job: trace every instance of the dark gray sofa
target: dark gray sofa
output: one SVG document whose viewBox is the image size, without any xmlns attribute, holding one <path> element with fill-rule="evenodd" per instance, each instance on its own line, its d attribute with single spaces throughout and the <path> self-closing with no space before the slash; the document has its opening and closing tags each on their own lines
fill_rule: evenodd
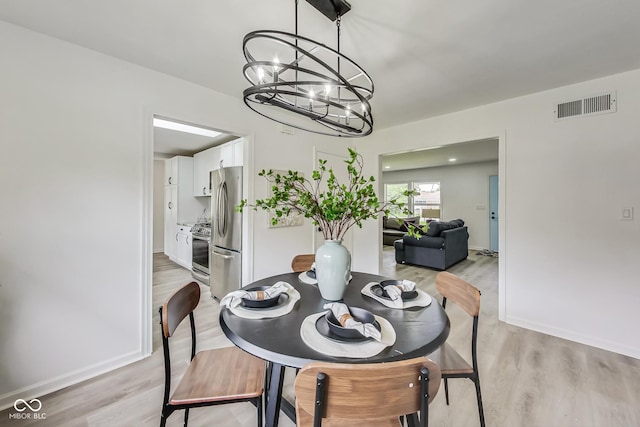
<svg viewBox="0 0 640 427">
<path fill-rule="evenodd" d="M 445 222 L 434 221 L 430 223 L 427 233 L 419 239 L 405 235 L 402 239 L 394 242 L 396 262 L 422 266 L 440 270 L 444 270 L 468 257 L 468 230 L 461 219 Z"/>
<path fill-rule="evenodd" d="M 396 218 L 387 218 L 386 215 L 383 219 L 383 245 L 394 245 L 395 241 L 403 238 L 408 233 L 407 224 L 410 223 L 417 226 L 419 225 L 420 217 Z"/>
</svg>

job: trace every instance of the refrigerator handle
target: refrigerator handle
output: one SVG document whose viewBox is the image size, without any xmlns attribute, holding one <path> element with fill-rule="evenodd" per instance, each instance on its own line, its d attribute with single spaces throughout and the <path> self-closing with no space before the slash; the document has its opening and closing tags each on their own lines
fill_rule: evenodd
<svg viewBox="0 0 640 427">
<path fill-rule="evenodd" d="M 228 255 L 225 255 L 215 251 L 216 250 L 212 250 L 212 254 L 227 260 L 230 259 L 234 258 L 233 257 Z"/>
<path fill-rule="evenodd" d="M 228 221 L 229 221 L 228 214 L 228 194 L 226 181 L 221 184 L 221 201 L 220 206 L 222 210 L 220 215 L 220 219 L 222 222 L 222 236 L 227 235 Z"/>
</svg>

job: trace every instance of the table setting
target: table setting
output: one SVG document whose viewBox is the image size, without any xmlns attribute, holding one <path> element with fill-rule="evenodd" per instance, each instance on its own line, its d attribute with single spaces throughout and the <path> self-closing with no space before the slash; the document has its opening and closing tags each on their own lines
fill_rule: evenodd
<svg viewBox="0 0 640 427">
<path fill-rule="evenodd" d="M 300 336 L 305 344 L 316 351 L 329 356 L 352 358 L 365 358 L 374 356 L 395 343 L 396 335 L 394 328 L 386 319 L 361 308 L 348 306 L 343 303 L 335 302 L 324 304 L 323 308 L 328 310 L 308 315 L 303 321 L 300 328 Z"/>
<path fill-rule="evenodd" d="M 286 315 L 292 310 L 296 303 L 300 298 L 300 293 L 292 286 L 288 283 L 283 281 L 279 281 L 270 286 L 266 285 L 252 287 L 245 290 L 240 290 L 231 292 L 221 299 L 220 304 L 221 308 L 226 307 L 234 314 L 245 319 L 261 319 L 278 317 Z"/>
<path fill-rule="evenodd" d="M 430 305 L 432 301 L 431 296 L 427 293 L 416 287 L 414 282 L 407 280 L 382 280 L 378 282 L 369 282 L 361 289 L 361 294 L 371 298 L 390 308 L 397 309 L 405 309 L 415 307 L 426 307 Z"/>
</svg>

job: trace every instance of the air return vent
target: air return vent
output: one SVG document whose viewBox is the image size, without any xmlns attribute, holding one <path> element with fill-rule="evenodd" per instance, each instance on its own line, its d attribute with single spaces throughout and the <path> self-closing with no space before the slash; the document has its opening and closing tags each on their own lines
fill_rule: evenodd
<svg viewBox="0 0 640 427">
<path fill-rule="evenodd" d="M 572 117 L 590 115 L 602 114 L 616 112 L 616 91 L 605 93 L 577 100 L 576 100 L 559 103 L 554 110 L 554 119 L 564 119 Z"/>
</svg>

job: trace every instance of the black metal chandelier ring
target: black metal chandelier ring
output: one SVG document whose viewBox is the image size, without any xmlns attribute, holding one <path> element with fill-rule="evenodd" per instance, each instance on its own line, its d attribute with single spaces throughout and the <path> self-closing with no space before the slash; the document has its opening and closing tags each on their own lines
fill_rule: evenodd
<svg viewBox="0 0 640 427">
<path fill-rule="evenodd" d="M 355 70 L 357 70 L 357 74 L 362 76 L 368 84 L 369 88 L 361 86 L 362 91 L 366 93 L 364 97 L 368 100 L 372 98 L 373 94 L 373 82 L 369 75 L 354 61 L 347 56 L 336 50 L 306 37 L 286 32 L 273 30 L 262 30 L 250 32 L 243 38 L 243 50 L 245 58 L 247 62 L 244 67 L 245 77 L 249 82 L 253 82 L 245 71 L 252 66 L 260 65 L 277 66 L 281 68 L 294 69 L 302 71 L 312 71 L 309 69 L 304 69 L 291 64 L 302 61 L 306 58 L 311 58 L 316 64 L 321 65 L 323 69 L 330 71 L 337 79 L 343 81 L 346 86 L 351 86 L 349 82 L 337 71 L 309 50 L 306 50 L 295 43 L 286 40 L 279 36 L 287 37 L 310 44 L 316 49 L 322 49 L 330 53 L 340 60 L 340 65 L 344 66 L 344 61 Z M 257 38 L 269 40 L 287 47 L 300 54 L 297 60 L 289 64 L 285 63 L 275 63 L 270 60 L 257 61 L 251 53 L 249 49 L 248 45 L 252 40 Z M 316 73 L 315 76 L 325 79 L 331 78 L 320 73 Z M 357 102 L 361 99 L 354 99 L 349 101 Z"/>
<path fill-rule="evenodd" d="M 279 31 L 265 30 L 252 32 L 246 35 L 243 41 L 243 51 L 247 62 L 243 68 L 243 73 L 252 86 L 246 89 L 243 93 L 245 104 L 258 113 L 277 122 L 307 131 L 334 136 L 364 136 L 372 133 L 373 121 L 369 100 L 373 95 L 373 83 L 370 77 L 359 65 L 345 55 L 325 45 L 300 35 Z M 312 118 L 311 126 L 307 119 L 303 122 L 291 118 L 290 114 L 283 116 L 283 112 L 293 112 L 306 119 Z M 259 60 L 256 52 L 265 52 Z M 336 68 L 329 65 L 330 61 L 336 63 Z M 275 55 L 274 59 L 264 57 L 267 55 Z M 349 73 L 350 77 L 345 77 L 345 71 Z"/>
<path fill-rule="evenodd" d="M 320 78 L 324 83 L 329 85 L 334 88 L 340 87 L 345 89 L 352 93 L 358 94 L 356 98 L 341 98 L 341 102 L 350 102 L 354 103 L 367 101 L 374 95 L 369 88 L 363 86 L 350 84 L 347 80 L 346 84 L 343 80 L 336 80 L 316 71 L 304 67 L 300 67 L 288 64 L 280 64 L 276 65 L 281 69 L 289 70 L 298 71 L 307 75 L 311 75 Z M 252 73 L 256 73 L 257 68 L 262 67 L 266 76 L 273 78 L 274 76 L 273 72 L 268 70 L 272 69 L 275 63 L 271 61 L 254 61 L 248 63 L 243 66 L 243 72 L 247 80 L 251 81 L 247 76 Z M 278 80 L 273 79 L 269 84 L 272 86 L 291 86 L 291 82 Z M 318 86 L 318 79 L 311 81 L 296 81 L 297 86 L 314 85 Z"/>
<path fill-rule="evenodd" d="M 279 107 L 292 111 L 296 108 L 296 105 L 280 100 L 284 97 L 276 97 L 276 94 L 285 96 L 299 97 L 299 92 L 288 90 L 280 90 L 274 91 L 271 84 L 265 84 L 254 87 L 245 100 L 249 102 L 261 104 L 270 103 L 277 103 Z M 321 120 L 328 117 L 334 121 L 339 117 L 329 114 L 330 107 L 341 108 L 341 105 L 330 100 L 318 99 L 319 107 L 311 109 L 302 109 L 298 113 L 314 120 Z M 350 112 L 352 120 L 356 119 L 364 121 L 369 119 L 356 110 Z M 337 125 L 342 129 L 347 129 L 350 127 L 341 124 Z M 356 129 L 355 132 L 362 132 L 362 128 Z M 330 123 L 324 121 L 325 126 Z M 310 99 L 308 96 L 303 99 Z M 248 106 L 253 109 L 251 105 Z"/>
</svg>

